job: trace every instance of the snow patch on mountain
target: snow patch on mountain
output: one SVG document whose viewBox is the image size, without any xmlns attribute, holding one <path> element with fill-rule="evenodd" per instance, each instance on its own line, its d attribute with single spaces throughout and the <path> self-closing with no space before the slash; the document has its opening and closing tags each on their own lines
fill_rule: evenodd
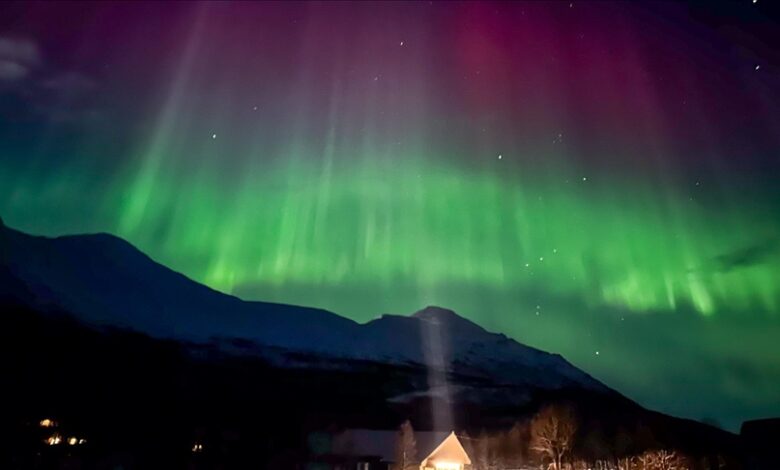
<svg viewBox="0 0 780 470">
<path fill-rule="evenodd" d="M 108 234 L 67 236 L 52 238 L 29 235 L 0 225 L 0 265 L 40 300 L 56 305 L 87 323 L 131 328 L 154 336 L 202 344 L 217 344 L 227 353 L 269 355 L 275 364 L 293 366 L 312 363 L 312 355 L 322 358 L 321 365 L 329 358 L 380 362 L 403 365 L 414 364 L 430 369 L 488 378 L 495 384 L 547 389 L 578 387 L 601 391 L 609 389 L 562 358 L 521 344 L 501 334 L 492 333 L 447 309 L 429 306 L 409 316 L 385 315 L 363 325 L 321 309 L 261 302 L 248 302 L 206 287 L 156 262 L 122 239 Z"/>
</svg>

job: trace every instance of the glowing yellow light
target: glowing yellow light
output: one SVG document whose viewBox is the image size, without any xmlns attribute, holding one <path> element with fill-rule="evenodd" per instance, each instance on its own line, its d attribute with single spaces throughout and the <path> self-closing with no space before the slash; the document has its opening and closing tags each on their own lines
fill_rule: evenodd
<svg viewBox="0 0 780 470">
<path fill-rule="evenodd" d="M 199 443 L 195 443 L 192 448 L 192 452 L 197 453 L 202 451 L 203 449 L 203 445 Z"/>
<path fill-rule="evenodd" d="M 78 443 L 78 439 L 75 437 L 70 437 L 68 440 L 68 444 L 72 446 L 77 444 Z"/>
<path fill-rule="evenodd" d="M 40 426 L 45 428 L 52 427 L 56 426 L 56 422 L 50 419 L 46 418 L 47 419 L 44 419 L 39 422 Z"/>
<path fill-rule="evenodd" d="M 61 436 L 57 434 L 54 434 L 48 438 L 44 441 L 47 444 L 51 446 L 60 444 L 62 440 Z"/>
<path fill-rule="evenodd" d="M 453 462 L 436 462 L 435 461 L 434 466 L 436 470 L 461 470 L 463 466 L 459 463 Z"/>
</svg>

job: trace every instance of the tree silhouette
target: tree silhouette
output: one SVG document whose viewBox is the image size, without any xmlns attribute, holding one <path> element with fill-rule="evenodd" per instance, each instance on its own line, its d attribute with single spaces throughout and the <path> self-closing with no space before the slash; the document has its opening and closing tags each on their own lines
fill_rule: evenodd
<svg viewBox="0 0 780 470">
<path fill-rule="evenodd" d="M 392 468 L 395 470 L 401 470 L 416 469 L 418 465 L 416 443 L 412 426 L 409 420 L 407 420 L 401 424 L 398 433 L 398 437 L 396 442 L 395 457 L 395 462 Z"/>
<path fill-rule="evenodd" d="M 541 409 L 533 419 L 531 423 L 531 449 L 551 461 L 551 467 L 555 470 L 561 470 L 564 458 L 571 453 L 577 425 L 576 415 L 572 407 L 563 405 L 550 405 Z"/>
</svg>

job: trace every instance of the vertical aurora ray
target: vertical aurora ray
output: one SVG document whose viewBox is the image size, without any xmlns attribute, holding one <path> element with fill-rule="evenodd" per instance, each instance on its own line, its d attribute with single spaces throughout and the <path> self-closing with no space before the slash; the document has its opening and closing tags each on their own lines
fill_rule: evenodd
<svg viewBox="0 0 780 470">
<path fill-rule="evenodd" d="M 154 192 L 150 198 L 160 206 L 148 209 L 153 215 L 163 207 L 175 207 L 174 217 L 147 218 L 145 223 L 171 231 L 170 242 L 162 252 L 150 251 L 173 264 L 209 252 L 202 263 L 183 270 L 223 291 L 262 285 L 377 285 L 391 288 L 394 282 L 419 285 L 418 296 L 459 284 L 483 285 L 487 290 L 537 289 L 580 298 L 592 306 L 624 307 L 634 311 L 674 310 L 684 304 L 705 315 L 748 308 L 771 312 L 777 308 L 777 269 L 770 265 L 728 270 L 718 265 L 718 256 L 749 246 L 753 237 L 715 229 L 724 214 L 688 207 L 686 221 L 675 225 L 664 204 L 654 203 L 653 189 L 627 183 L 622 189 L 625 196 L 619 201 L 620 185 L 611 184 L 612 198 L 598 196 L 599 181 L 570 180 L 569 187 L 550 193 L 545 189 L 557 183 L 540 181 L 504 183 L 493 172 L 460 174 L 449 168 L 411 162 L 402 167 L 369 165 L 359 168 L 360 178 L 351 177 L 357 169 L 333 167 L 323 184 L 320 166 L 285 165 L 261 178 L 245 180 L 237 196 L 220 192 L 221 183 L 200 177 L 185 190 L 188 197 L 183 200 L 175 195 L 183 190 Z M 755 226 L 754 233 L 772 229 L 759 214 L 731 214 L 729 220 L 742 227 Z M 162 188 L 181 188 L 181 182 L 161 182 Z M 119 232 L 133 240 L 133 231 Z M 545 194 L 530 199 L 524 194 Z M 280 180 L 285 191 L 278 193 Z"/>
</svg>

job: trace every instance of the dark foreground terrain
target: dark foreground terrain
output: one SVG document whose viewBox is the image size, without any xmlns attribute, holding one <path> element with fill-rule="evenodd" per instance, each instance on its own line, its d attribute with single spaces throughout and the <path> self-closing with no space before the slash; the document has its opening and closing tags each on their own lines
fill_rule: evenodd
<svg viewBox="0 0 780 470">
<path fill-rule="evenodd" d="M 431 407 L 443 405 L 424 400 L 400 404 L 387 401 L 391 397 L 425 384 L 425 369 L 368 362 L 342 367 L 328 367 L 320 361 L 316 367 L 280 368 L 253 357 L 230 356 L 213 349 L 157 339 L 122 330 L 98 330 L 86 327 L 64 314 L 34 312 L 23 306 L 3 305 L 2 364 L 4 387 L 1 468 L 302 468 L 327 454 L 327 436 L 345 427 L 392 429 L 409 416 L 417 429 L 431 429 Z M 592 443 L 594 432 L 606 443 L 612 441 L 619 431 L 634 436 L 621 452 L 636 452 L 649 445 L 674 446 L 698 457 L 703 462 L 730 462 L 734 469 L 740 452 L 737 436 L 694 422 L 676 419 L 645 410 L 618 395 L 608 397 L 564 390 L 557 393 L 543 392 L 518 408 L 494 408 L 469 405 L 453 407 L 456 428 L 475 435 L 484 430 L 498 430 L 528 418 L 545 402 L 564 400 L 576 404 L 581 418 L 582 442 Z M 87 440 L 82 446 L 48 445 L 43 441 L 55 431 L 66 437 L 73 435 Z M 41 428 L 39 422 L 47 417 L 57 421 L 58 429 Z M 468 379 L 452 375 L 449 379 L 454 383 Z M 203 445 L 202 452 L 192 452 L 196 443 Z M 600 451 L 583 447 L 584 454 Z"/>
</svg>

